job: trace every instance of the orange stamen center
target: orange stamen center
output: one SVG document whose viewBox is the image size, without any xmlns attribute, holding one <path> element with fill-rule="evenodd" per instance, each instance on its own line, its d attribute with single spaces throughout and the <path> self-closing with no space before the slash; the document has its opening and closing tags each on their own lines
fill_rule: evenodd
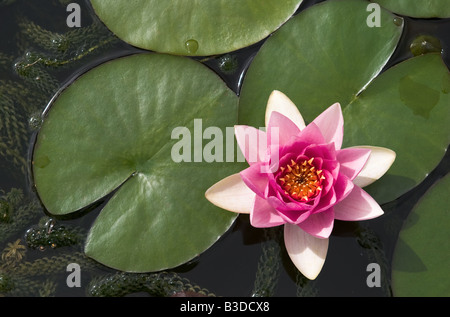
<svg viewBox="0 0 450 317">
<path fill-rule="evenodd" d="M 298 162 L 291 160 L 290 164 L 280 168 L 281 172 L 278 178 L 278 182 L 286 194 L 293 198 L 293 199 L 306 202 L 318 195 L 322 189 L 322 182 L 325 178 L 322 173 L 322 170 L 317 170 L 313 164 L 314 158 Z"/>
</svg>

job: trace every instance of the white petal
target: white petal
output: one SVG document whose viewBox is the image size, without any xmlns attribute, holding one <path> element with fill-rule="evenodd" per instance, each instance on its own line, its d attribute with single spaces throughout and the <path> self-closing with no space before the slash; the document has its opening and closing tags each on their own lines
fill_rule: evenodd
<svg viewBox="0 0 450 317">
<path fill-rule="evenodd" d="M 353 183 L 360 187 L 364 187 L 369 185 L 383 176 L 389 169 L 395 160 L 396 156 L 395 152 L 389 149 L 381 147 L 367 146 L 358 146 L 358 148 L 370 149 L 371 153 L 368 160 L 363 168 L 356 178 L 353 181 Z"/>
<path fill-rule="evenodd" d="M 274 111 L 278 112 L 285 116 L 295 123 L 300 130 L 302 130 L 305 128 L 305 124 L 304 120 L 297 107 L 286 95 L 279 91 L 274 90 L 269 97 L 266 109 L 265 118 L 265 125 L 267 128 L 271 114 Z"/>
<path fill-rule="evenodd" d="M 295 224 L 285 224 L 284 231 L 284 238 L 287 251 L 291 259 L 294 264 L 304 276 L 311 280 L 315 279 L 320 272 L 324 264 L 328 248 L 329 239 L 322 239 L 314 237 L 304 231 Z"/>
<path fill-rule="evenodd" d="M 206 191 L 205 196 L 210 202 L 219 207 L 226 210 L 238 213 L 244 213 L 249 214 L 253 207 L 256 194 L 247 187 L 243 181 L 239 173 L 227 177 L 215 184 Z"/>
</svg>

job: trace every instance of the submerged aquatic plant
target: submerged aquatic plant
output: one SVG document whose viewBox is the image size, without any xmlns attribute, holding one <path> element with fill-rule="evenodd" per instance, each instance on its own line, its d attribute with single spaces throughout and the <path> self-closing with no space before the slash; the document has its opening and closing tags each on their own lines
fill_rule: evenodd
<svg viewBox="0 0 450 317">
<path fill-rule="evenodd" d="M 43 211 L 37 199 L 31 198 L 24 195 L 23 190 L 15 188 L 12 188 L 10 191 L 0 196 L 1 205 L 2 219 L 0 222 L 0 243 L 4 242 L 5 240 L 14 235 L 19 233 L 26 226 L 31 224 Z M 0 191 L 0 193 L 4 191 Z"/>
<path fill-rule="evenodd" d="M 201 287 L 182 277 L 175 273 L 170 272 L 148 273 L 134 273 L 118 272 L 100 277 L 94 278 L 89 285 L 87 289 L 87 295 L 95 297 L 119 297 L 138 292 L 145 292 L 152 296 L 163 297 L 171 296 L 174 297 L 196 296 L 207 297 L 214 297 L 215 295 L 206 289 Z"/>
<path fill-rule="evenodd" d="M 250 214 L 250 221 L 253 226 L 263 228 L 284 225 L 284 236 L 287 252 L 298 269 L 309 279 L 315 279 L 323 267 L 328 247 L 328 239 L 332 231 L 335 219 L 350 221 L 371 219 L 382 215 L 383 211 L 376 201 L 361 188 L 372 183 L 383 175 L 389 168 L 395 159 L 395 152 L 385 148 L 366 146 L 341 149 L 343 138 L 343 119 L 340 106 L 337 102 L 326 110 L 307 126 L 297 108 L 288 97 L 278 91 L 274 91 L 269 98 L 266 110 L 266 132 L 247 126 L 235 126 L 235 132 L 237 141 L 250 167 L 219 182 L 206 191 L 206 198 L 216 205 L 231 211 Z"/>
<path fill-rule="evenodd" d="M 1 261 L 7 265 L 11 265 L 15 263 L 19 262 L 25 257 L 26 253 L 26 246 L 21 243 L 21 239 L 17 239 L 14 243 L 8 243 L 6 248 L 4 250 L 1 255 Z"/>
<path fill-rule="evenodd" d="M 9 203 L 6 201 L 2 199 L 1 201 L 0 199 L 0 222 L 7 223 L 10 221 L 11 213 L 11 209 L 12 209 Z"/>
<path fill-rule="evenodd" d="M 277 228 L 264 228 L 264 235 L 265 238 L 261 245 L 262 253 L 258 263 L 253 290 L 251 296 L 254 297 L 269 297 L 275 294 L 277 284 L 280 273 L 281 262 L 280 253 L 281 253 L 280 242 L 282 239 L 282 231 Z"/>
<path fill-rule="evenodd" d="M 53 249 L 66 246 L 71 246 L 79 244 L 83 241 L 83 236 L 80 228 L 74 228 L 56 223 L 55 219 L 50 219 L 43 225 L 39 225 L 31 228 L 27 231 L 25 235 L 25 239 L 27 246 L 33 249 L 38 249 L 42 251 L 49 247 Z"/>
<path fill-rule="evenodd" d="M 89 26 L 60 34 L 49 31 L 20 15 L 18 24 L 17 43 L 17 52 L 0 53 L 0 68 L 3 72 L 0 81 L 0 164 L 15 177 L 23 178 L 27 173 L 29 165 L 26 154 L 29 146 L 30 136 L 40 125 L 42 111 L 61 83 L 56 79 L 58 72 L 74 67 L 79 62 L 118 41 L 96 20 Z M 31 262 L 24 262 L 28 248 L 48 246 L 52 248 L 69 245 L 79 244 L 82 238 L 78 229 L 57 225 L 37 236 L 32 234 L 37 232 L 37 226 L 32 226 L 43 212 L 42 206 L 33 195 L 25 195 L 23 189 L 13 188 L 8 191 L 0 190 L 0 241 L 2 248 L 0 268 L 0 295 L 13 296 L 50 296 L 55 294 L 56 282 L 48 279 L 42 282 L 42 277 L 49 276 L 53 277 L 60 272 L 64 272 L 68 262 L 76 262 L 81 264 L 87 269 L 100 266 L 87 259 L 85 255 L 80 253 L 63 254 L 53 257 L 44 256 Z M 29 242 L 25 245 L 23 239 L 16 239 L 17 235 L 23 235 L 27 228 L 31 228 L 26 237 Z M 14 237 L 11 241 L 7 240 Z"/>
</svg>

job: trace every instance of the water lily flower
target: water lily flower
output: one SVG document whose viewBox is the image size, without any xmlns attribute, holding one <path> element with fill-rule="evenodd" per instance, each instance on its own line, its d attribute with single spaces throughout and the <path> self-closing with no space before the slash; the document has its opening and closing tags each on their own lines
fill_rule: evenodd
<svg viewBox="0 0 450 317">
<path fill-rule="evenodd" d="M 395 160 L 395 152 L 386 148 L 370 146 L 351 147 L 342 149 L 343 135 L 343 118 L 340 104 L 336 102 L 306 126 L 298 109 L 288 97 L 279 91 L 273 91 L 268 100 L 265 119 L 266 123 L 266 131 L 247 126 L 235 126 L 235 134 L 237 142 L 249 165 L 247 169 L 221 180 L 206 191 L 205 196 L 213 204 L 229 211 L 249 214 L 252 226 L 261 228 L 284 225 L 284 240 L 288 254 L 296 267 L 309 279 L 315 279 L 322 269 L 327 254 L 329 238 L 333 228 L 334 220 L 355 221 L 371 219 L 382 215 L 383 211 L 379 205 L 362 187 L 367 186 L 385 174 Z"/>
</svg>

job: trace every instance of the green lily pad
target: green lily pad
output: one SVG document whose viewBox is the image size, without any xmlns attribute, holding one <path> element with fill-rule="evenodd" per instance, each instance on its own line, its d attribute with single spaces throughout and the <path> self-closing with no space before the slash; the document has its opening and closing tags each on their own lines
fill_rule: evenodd
<svg viewBox="0 0 450 317">
<path fill-rule="evenodd" d="M 435 53 L 430 53 L 407 60 L 393 67 L 379 76 L 349 105 L 344 109 L 345 131 L 345 145 L 371 144 L 390 148 L 397 153 L 396 160 L 388 172 L 380 179 L 371 185 L 365 188 L 380 203 L 388 202 L 397 198 L 423 181 L 432 170 L 438 165 L 445 153 L 450 141 L 450 127 L 448 123 L 450 116 L 450 98 L 448 93 L 450 85 L 450 74 L 440 55 Z"/>
<path fill-rule="evenodd" d="M 399 235 L 399 239 L 396 246 L 393 259 L 392 285 L 394 296 L 433 296 L 446 297 L 450 296 L 450 282 L 448 272 L 450 265 L 450 232 L 447 227 L 450 222 L 449 205 L 450 175 L 447 175 L 437 183 L 425 194 L 414 208 L 406 220 Z"/>
<path fill-rule="evenodd" d="M 343 106 L 351 102 L 381 70 L 393 53 L 402 33 L 403 25 L 401 20 L 385 10 L 381 10 L 380 23 L 381 27 L 369 27 L 366 22 L 370 12 L 367 11 L 367 3 L 359 0 L 345 0 L 341 1 L 326 1 L 313 6 L 300 13 L 284 25 L 265 42 L 251 64 L 244 79 L 240 95 L 239 122 L 260 127 L 264 126 L 264 115 L 268 97 L 273 90 L 279 90 L 286 94 L 299 108 L 305 120 L 310 122 L 319 114 L 333 103 L 340 102 Z"/>
<path fill-rule="evenodd" d="M 239 170 L 235 163 L 207 162 L 198 151 L 198 141 L 206 145 L 219 139 L 202 141 L 202 129 L 216 127 L 222 130 L 235 124 L 237 119 L 237 97 L 218 76 L 201 64 L 187 58 L 152 53 L 124 57 L 101 65 L 83 75 L 69 86 L 56 98 L 46 116 L 37 138 L 33 155 L 33 174 L 38 195 L 50 214 L 65 215 L 84 208 L 113 193 L 90 230 L 85 249 L 87 255 L 110 267 L 131 272 L 155 271 L 179 265 L 193 258 L 211 246 L 233 223 L 235 215 L 212 206 L 204 197 L 204 193 L 211 184 Z M 177 127 L 185 127 L 185 134 L 175 133 Z M 180 150 L 179 143 L 188 144 Z M 178 155 L 184 155 L 181 161 Z"/>
<path fill-rule="evenodd" d="M 432 17 L 443 18 L 450 17 L 450 8 L 448 0 L 432 0 L 428 1 L 418 0 L 377 0 L 371 2 L 375 2 L 389 10 L 398 14 L 419 18 L 434 18 Z"/>
<path fill-rule="evenodd" d="M 284 92 L 297 106 L 308 123 L 333 103 L 339 102 L 343 109 L 345 126 L 344 131 L 344 147 L 358 145 L 370 145 L 390 148 L 397 152 L 396 161 L 387 174 L 366 189 L 381 204 L 395 199 L 420 183 L 442 158 L 449 143 L 449 126 L 447 122 L 450 115 L 449 100 L 450 75 L 439 54 L 428 54 L 414 58 L 388 70 L 379 76 L 380 72 L 395 49 L 402 32 L 398 18 L 385 10 L 381 10 L 380 27 L 367 27 L 366 20 L 368 15 L 366 2 L 352 0 L 328 1 L 311 7 L 294 18 L 267 40 L 253 61 L 244 80 L 240 99 L 239 118 L 240 123 L 261 127 L 264 125 L 264 113 L 268 97 L 274 89 Z"/>
<path fill-rule="evenodd" d="M 96 13 L 109 29 L 126 42 L 138 47 L 155 51 L 180 55 L 202 56 L 219 54 L 236 50 L 250 45 L 262 40 L 278 28 L 294 14 L 303 0 L 286 0 L 282 1 L 274 0 L 213 0 L 182 1 L 168 0 L 139 0 L 135 1 L 121 0 L 110 1 L 100 0 L 90 0 Z"/>
</svg>

